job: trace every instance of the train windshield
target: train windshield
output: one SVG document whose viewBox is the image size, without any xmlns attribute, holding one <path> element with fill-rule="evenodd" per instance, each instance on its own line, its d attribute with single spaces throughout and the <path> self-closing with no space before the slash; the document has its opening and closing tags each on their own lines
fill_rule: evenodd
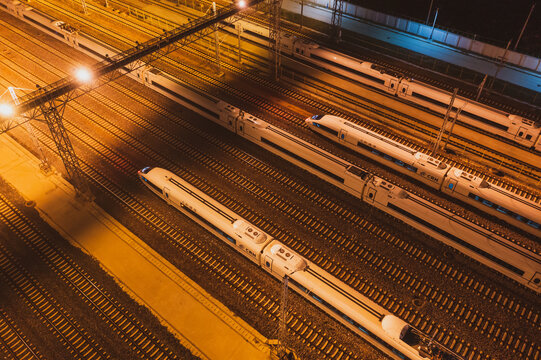
<svg viewBox="0 0 541 360">
<path fill-rule="evenodd" d="M 319 120 L 325 115 L 315 115 L 310 118 L 314 120 Z"/>
<path fill-rule="evenodd" d="M 141 172 L 141 173 L 146 174 L 153 168 L 151 167 L 146 167 L 142 169 Z"/>
</svg>

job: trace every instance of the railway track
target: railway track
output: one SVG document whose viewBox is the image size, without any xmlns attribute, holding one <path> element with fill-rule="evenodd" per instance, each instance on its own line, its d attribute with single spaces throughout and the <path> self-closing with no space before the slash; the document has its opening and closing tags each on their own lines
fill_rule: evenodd
<svg viewBox="0 0 541 360">
<path fill-rule="evenodd" d="M 105 194 L 153 230 L 166 241 L 179 250 L 179 256 L 188 257 L 194 261 L 215 278 L 217 283 L 223 283 L 234 292 L 233 296 L 237 297 L 260 311 L 272 321 L 278 321 L 280 314 L 280 299 L 279 294 L 272 294 L 251 280 L 248 276 L 232 266 L 228 260 L 210 252 L 207 244 L 203 244 L 197 239 L 185 233 L 162 219 L 154 209 L 128 193 L 119 187 L 111 180 L 104 176 L 102 171 L 95 168 L 84 160 L 80 159 L 83 172 L 95 185 L 103 190 Z M 287 330 L 290 334 L 317 353 L 323 354 L 325 359 L 357 359 L 358 357 L 323 331 L 317 328 L 301 314 L 289 311 L 286 322 Z M 128 176 L 133 177 L 134 173 L 128 161 L 120 162 L 115 161 L 119 158 L 109 151 L 97 148 L 98 154 Z M 56 148 L 52 140 L 40 130 L 39 135 L 40 139 L 52 152 Z M 86 146 L 95 146 L 95 142 Z"/>
<path fill-rule="evenodd" d="M 480 321 L 478 316 L 471 315 L 469 310 L 465 315 L 466 319 L 472 319 L 477 323 L 484 328 L 488 329 L 487 332 L 491 334 L 493 333 L 497 336 L 503 334 L 503 341 L 508 340 L 511 346 L 515 345 L 516 349 L 525 349 L 522 351 L 527 351 L 531 350 L 527 345 L 522 342 L 517 342 L 518 340 L 513 336 L 508 336 L 509 332 L 504 329 L 503 330 L 497 326 L 490 326 L 490 322 L 486 326 L 482 326 L 486 324 L 486 323 Z M 457 349 L 459 353 L 470 354 L 470 353 L 475 354 L 473 350 L 469 347 L 459 342 L 458 341 L 458 345 L 455 337 L 455 339 L 447 334 L 442 330 L 437 331 L 433 330 L 437 332 L 435 336 L 439 336 L 446 337 L 450 337 L 449 343 Z M 415 317 L 411 318 L 412 315 L 409 313 L 414 313 L 416 310 L 411 310 L 406 307 L 402 312 L 400 309 L 396 309 L 397 314 L 401 314 L 406 317 L 406 319 L 412 319 L 411 323 L 420 328 L 421 330 L 426 329 L 432 332 L 432 329 L 428 327 L 421 324 L 422 318 Z M 121 159 L 121 156 L 110 152 L 106 152 L 108 153 L 103 157 L 106 159 L 111 159 L 113 162 L 118 164 L 117 159 Z M 375 296 L 381 300 L 381 296 L 387 296 L 383 292 L 375 290 L 377 295 L 374 295 L 374 287 L 370 286 L 368 291 L 369 291 L 369 297 Z M 335 264 L 330 264 L 325 262 L 323 263 L 319 262 L 321 267 L 327 268 L 331 267 L 335 268 L 340 267 Z M 157 154 L 142 150 L 146 153 L 146 156 L 154 159 Z M 125 165 L 126 167 L 130 168 L 127 174 L 133 174 L 137 169 L 131 166 Z M 95 149 L 100 149 L 100 148 L 96 142 L 97 141 L 93 141 L 89 146 Z M 443 302 L 444 303 L 450 302 L 451 305 L 456 307 L 456 300 L 451 299 Z M 465 313 L 468 309 L 462 311 L 461 307 L 457 307 L 457 314 L 461 314 Z M 158 162 L 162 164 L 165 162 L 167 166 L 168 165 L 166 160 L 160 159 Z M 104 125 L 104 127 L 108 129 L 112 129 L 111 125 Z M 518 311 L 518 313 L 528 313 L 527 309 L 522 311 Z M 465 284 L 469 282 L 471 283 L 471 280 L 466 277 Z M 483 288 L 481 285 L 476 283 L 474 286 Z M 120 129 L 116 130 L 112 130 L 116 133 L 120 133 Z M 98 119 L 100 123 L 103 123 L 104 119 Z M 122 136 L 114 135 L 121 139 L 122 139 Z M 124 164 L 129 164 L 129 162 L 123 161 Z M 416 283 L 412 282 L 413 286 L 418 285 Z M 133 140 L 128 141 L 132 144 L 134 143 Z M 450 272 L 456 271 L 454 269 L 450 269 Z M 435 290 L 431 290 L 426 294 L 430 295 L 431 291 Z M 503 304 L 506 305 L 508 301 L 504 301 Z M 516 305 L 516 303 L 512 302 L 514 308 Z M 246 184 L 240 184 L 240 186 L 246 186 Z M 176 149 L 177 144 L 173 144 Z M 172 164 L 175 168 L 179 168 L 173 164 Z M 377 266 L 378 262 L 376 262 L 374 266 Z M 391 304 L 391 309 L 395 310 L 392 306 Z M 118 108 L 118 104 L 114 106 Z M 379 259 L 379 263 L 381 263 L 381 259 Z M 101 145 L 102 149 L 105 146 Z M 519 310 L 523 310 L 519 307 L 518 308 Z M 387 306 L 390 304 L 386 302 Z M 400 277 L 404 278 L 405 275 Z M 438 295 L 437 292 L 434 296 Z M 86 115 L 90 115 L 87 112 Z M 130 114 L 131 117 L 134 114 Z M 445 266 L 443 270 L 445 272 Z M 387 271 L 391 271 L 388 268 Z M 458 278 L 461 279 L 460 275 Z M 453 339 L 455 341 L 453 344 Z M 201 157 L 201 155 L 198 156 Z M 272 171 L 272 169 L 269 170 Z M 122 140 L 125 141 L 127 140 Z M 291 180 L 286 180 L 289 181 Z M 379 236 L 379 231 L 378 234 Z M 368 285 L 367 288 L 368 290 Z"/>
<path fill-rule="evenodd" d="M 103 189 L 118 202 L 139 218 L 146 224 L 150 225 L 177 248 L 183 250 L 183 254 L 195 260 L 214 275 L 218 277 L 216 281 L 226 283 L 231 289 L 235 291 L 235 295 L 251 303 L 273 321 L 278 320 L 280 315 L 279 308 L 280 297 L 274 294 L 266 295 L 264 289 L 250 281 L 247 276 L 231 267 L 228 263 L 196 245 L 198 241 L 181 233 L 170 225 L 162 221 L 151 208 L 143 205 L 137 200 L 116 186 L 113 182 L 102 175 L 102 171 L 96 170 L 83 161 L 83 169 L 98 186 L 107 185 Z M 325 359 L 357 359 L 355 355 L 331 338 L 323 331 L 317 328 L 301 315 L 294 312 L 289 312 L 286 324 L 292 325 L 288 328 L 288 332 L 318 353 L 324 354 Z M 102 158 L 121 171 L 132 178 L 137 168 L 132 166 L 129 161 L 123 160 L 104 145 L 94 140 L 80 129 L 66 124 L 75 138 L 83 137 L 91 142 L 86 144 L 95 151 L 101 152 Z M 39 139 L 50 149 L 55 149 L 54 143 L 38 128 Z"/>
<path fill-rule="evenodd" d="M 170 59 L 171 65 L 182 68 L 193 75 L 199 80 L 203 79 L 207 82 L 215 86 L 236 97 L 256 105 L 262 108 L 276 116 L 287 119 L 290 123 L 294 123 L 300 127 L 304 127 L 304 119 L 300 118 L 295 114 L 274 105 L 266 100 L 230 86 L 196 69 L 185 64 Z M 484 173 L 474 170 L 467 166 L 439 155 L 438 158 L 460 168 L 486 179 L 490 182 L 500 185 L 517 194 L 521 195 L 539 202 L 540 198 L 524 189 L 516 187 L 497 178 L 488 176 Z M 333 108 L 322 105 L 311 99 L 305 97 L 299 93 L 287 89 L 288 96 L 299 100 L 314 106 L 323 106 L 326 112 L 341 116 L 358 123 L 357 119 L 339 112 Z M 394 135 L 375 127 L 371 124 L 364 121 L 363 125 L 374 130 L 379 133 L 392 138 L 402 143 L 424 152 L 430 152 L 426 148 Z M 272 82 L 260 79 L 256 76 L 243 70 L 238 69 L 238 72 L 242 72 L 242 75 L 255 81 L 263 82 L 263 86 L 272 88 L 281 87 Z M 517 244 L 532 249 L 522 243 L 510 238 L 504 234 L 500 233 L 498 234 Z M 437 204 L 456 214 L 456 210 L 451 208 L 441 201 Z M 410 187 L 407 190 L 427 200 L 427 197 Z M 199 89 L 204 92 L 208 90 L 188 80 L 190 85 Z M 488 226 L 481 223 L 474 218 L 468 219 L 485 228 Z M 490 158 L 492 157 L 483 152 L 477 152 L 481 157 Z M 224 66 L 229 66 L 234 72 L 237 68 L 230 65 L 224 64 Z M 201 52 L 197 52 L 197 56 L 207 56 Z M 312 141 L 306 138 L 301 134 L 301 138 L 310 142 Z M 332 153 L 333 151 L 327 148 L 326 150 Z M 386 177 L 379 174 L 378 175 L 384 178 Z M 282 89 L 282 93 L 286 91 Z"/>
<path fill-rule="evenodd" d="M 290 98 L 312 107 L 322 112 L 340 116 L 359 124 L 401 143 L 414 148 L 425 153 L 430 153 L 429 149 L 424 146 L 382 129 L 367 120 L 351 114 L 346 113 L 333 106 L 324 104 L 312 97 L 308 97 L 299 92 L 285 88 L 281 85 L 258 76 L 234 65 L 222 62 L 221 66 L 266 88 L 270 88 Z M 216 96 L 223 96 L 224 92 L 235 98 L 253 104 L 271 114 L 285 120 L 301 129 L 305 129 L 304 119 L 292 112 L 275 105 L 264 99 L 229 85 L 183 62 L 168 57 L 165 62 L 166 65 L 171 65 L 176 73 L 180 69 L 193 76 L 199 81 L 203 81 L 217 88 Z M 536 172 L 541 172 L 541 168 L 534 169 L 529 164 L 512 158 L 500 152 L 478 144 L 468 139 L 454 137 L 458 140 L 453 140 L 449 142 L 457 148 L 467 150 L 473 154 L 528 177 L 537 182 L 541 181 Z M 439 154 L 436 158 L 485 179 L 490 182 L 503 187 L 518 195 L 524 196 L 537 202 L 541 202 L 541 197 L 524 188 L 521 188 L 502 179 L 473 168 L 463 162 L 451 159 Z M 48 2 L 42 2 L 65 16 L 71 17 L 91 28 L 96 29 L 98 33 L 104 33 L 129 46 L 134 44 L 133 40 L 106 29 L 101 28 L 85 19 L 72 14 Z M 99 7 L 89 5 L 92 10 L 102 15 L 107 16 L 127 26 L 133 26 L 151 38 L 160 34 L 141 26 L 136 26 L 124 18 L 104 10 Z M 363 105 L 365 109 L 403 125 L 412 126 L 408 123 L 405 124 L 400 116 L 392 116 L 371 106 Z M 419 131 L 432 138 L 437 134 L 438 128 L 424 123 L 424 128 L 416 126 L 415 130 Z M 196 56 L 203 57 L 211 62 L 215 60 L 206 53 L 192 49 L 185 48 L 182 50 L 195 52 Z M 313 142 L 301 133 L 297 135 L 305 141 Z M 398 115 L 397 111 L 386 109 Z M 322 88 L 317 84 L 312 84 L 312 86 Z M 201 89 L 207 93 L 209 89 Z M 237 105 L 242 106 L 237 100 Z M 418 123 L 418 119 L 413 119 Z"/>
<path fill-rule="evenodd" d="M 279 84 L 267 80 L 231 64 L 223 63 L 222 65 L 232 72 L 240 75 L 257 83 L 261 83 L 267 88 L 272 88 L 279 93 L 295 99 L 305 104 L 309 104 L 304 95 L 285 88 Z M 491 161 L 498 165 L 498 156 L 502 156 L 502 153 L 495 151 L 484 146 L 480 146 L 468 139 L 454 135 L 455 140 L 450 143 L 457 148 L 463 148 L 468 145 L 468 150 L 473 154 Z M 526 189 L 518 189 L 513 185 L 491 175 L 477 169 L 473 169 L 468 165 L 443 157 L 445 156 L 439 155 L 449 163 L 454 162 L 460 168 L 484 178 L 493 183 L 504 186 L 517 193 L 526 193 Z M 391 111 L 398 116 L 392 116 L 378 109 L 382 106 L 378 104 L 363 105 L 362 107 L 379 115 L 401 124 L 411 126 L 412 123 L 419 122 L 419 119 L 414 119 L 408 116 L 408 124 L 403 119 L 404 115 L 385 107 L 385 111 Z M 424 128 L 415 125 L 417 130 L 422 132 L 427 136 L 431 138 L 435 137 L 440 128 L 423 123 Z M 207 59 L 210 62 L 215 62 L 214 58 L 194 46 L 182 50 Z M 506 166 L 512 170 L 522 173 L 529 165 L 524 162 L 514 161 L 514 164 L 506 164 Z M 323 89 L 320 80 L 316 81 L 311 84 L 325 92 L 332 93 L 329 89 L 333 87 L 328 83 Z M 326 106 L 325 110 L 331 107 L 334 115 L 345 117 L 345 113 L 333 106 Z M 172 11 L 176 11 L 184 15 L 184 13 L 172 6 L 166 5 L 160 2 L 155 3 Z M 461 124 L 464 126 L 489 136 L 493 135 L 480 129 L 471 126 L 467 124 Z M 138 30 L 145 32 L 151 36 L 156 36 L 160 34 L 139 26 Z M 532 171 L 526 175 L 535 180 L 541 181 L 538 176 Z M 310 105 L 316 108 L 320 109 L 320 103 L 316 101 L 312 100 Z M 397 141 L 401 142 L 408 141 L 400 136 L 394 135 Z M 518 146 L 507 139 L 498 139 L 514 146 Z M 419 150 L 427 153 L 431 152 L 425 146 Z M 99 8 L 93 9 L 103 14 L 108 14 Z M 541 168 L 538 168 L 534 170 L 541 173 Z M 305 124 L 294 122 L 302 127 Z M 532 154 L 536 154 L 534 150 L 529 150 Z M 117 21 L 127 21 L 125 20 L 116 18 Z M 170 24 L 173 23 L 165 19 L 162 21 L 166 21 Z M 509 156 L 506 160 L 514 160 Z M 357 119 L 360 117 L 348 115 Z M 477 148 L 470 148 L 473 144 Z M 501 160 L 499 165 L 504 165 Z M 374 127 L 373 123 L 368 125 Z M 334 95 L 340 97 L 338 93 Z M 369 103 L 369 100 L 363 99 Z M 357 106 L 360 103 L 355 102 Z"/>
<path fill-rule="evenodd" d="M 54 299 L 54 298 L 20 263 L 3 245 L 0 245 L 0 276 L 9 287 L 20 297 L 22 301 L 31 311 L 58 339 L 76 359 L 109 359 L 110 357 L 88 333 L 81 325 L 76 322 L 67 310 Z M 7 222 L 10 220 L 5 216 L 13 216 L 6 213 L 5 202 L 0 202 L 0 216 L 3 222 Z"/>
<path fill-rule="evenodd" d="M 3 354 L 1 358 L 8 360 L 28 360 L 33 359 L 38 360 L 43 359 L 43 357 L 28 340 L 24 334 L 19 329 L 12 319 L 7 315 L 5 311 L 0 308 L 0 354 Z"/>
<path fill-rule="evenodd" d="M 104 321 L 137 353 L 148 359 L 175 359 L 176 355 L 159 340 L 137 319 L 94 280 L 90 275 L 59 249 L 54 246 L 39 229 L 9 202 L 4 196 L 0 195 L 0 215 L 5 224 L 30 248 L 34 250 L 39 256 L 82 300 L 86 302 L 99 317 Z"/>
<path fill-rule="evenodd" d="M 231 198 L 228 202 L 219 198 L 220 201 L 261 227 L 270 232 L 316 263 L 342 279 L 349 278 L 348 283 L 423 331 L 430 333 L 435 331 L 434 336 L 441 337 L 443 343 L 462 355 L 475 354 L 471 347 L 459 342 L 456 336 L 450 335 L 440 328 L 435 329 L 435 325 L 423 318 L 423 316 L 410 306 L 405 306 L 397 299 L 391 300 L 391 296 L 382 291 L 378 291 L 374 295 L 374 286 L 368 285 L 358 277 L 355 273 L 327 260 L 321 261 L 327 257 L 313 249 L 309 249 L 309 245 L 297 243 L 292 235 L 285 231 L 272 226 L 266 219 L 265 224 L 261 224 L 262 218 L 256 215 L 247 213 L 246 207 L 242 211 L 239 204 L 231 204 Z M 188 173 L 160 154 L 131 139 L 112 123 L 76 106 L 82 114 L 89 117 L 106 130 L 149 158 L 181 175 L 199 187 L 208 192 L 201 180 Z M 383 270 L 379 270 L 382 274 L 390 273 L 394 276 L 393 281 L 400 280 L 407 286 L 409 291 L 418 289 L 426 282 L 412 275 L 388 261 L 376 256 L 366 256 L 374 253 L 368 249 L 356 250 L 359 260 L 365 262 L 370 259 L 372 267 Z M 103 158 L 108 160 L 113 164 L 124 164 L 126 174 L 133 174 L 138 169 L 120 155 L 115 153 L 87 135 L 79 129 L 74 130 L 71 123 L 68 128 L 77 138 L 85 142 L 89 148 L 97 149 L 104 152 Z M 474 325 L 494 330 L 489 333 L 490 337 L 502 333 L 505 328 L 498 324 L 494 325 L 483 316 L 476 314 L 470 306 L 456 307 L 460 314 L 464 314 L 465 322 L 471 320 Z M 456 305 L 457 300 L 431 286 L 424 285 L 423 291 L 416 291 L 421 296 L 440 300 L 434 304 L 444 310 L 450 310 Z M 171 146 L 194 159 L 198 159 L 205 167 L 224 168 L 219 162 L 210 160 L 203 155 L 176 141 Z M 276 207 L 283 206 L 283 201 L 269 198 L 269 194 L 263 190 L 255 190 L 258 196 L 272 203 Z M 157 133 L 156 129 L 147 128 L 152 123 L 146 122 L 144 129 L 160 138 L 171 139 L 171 136 L 162 136 L 166 130 Z M 214 169 L 217 174 L 234 181 L 232 170 Z M 249 183 L 244 178 L 244 182 L 236 180 L 238 188 L 255 188 L 257 184 Z M 327 233 L 323 235 L 337 241 L 347 241 L 346 237 Z M 123 114 L 137 123 L 142 120 L 134 113 Z M 300 214 L 292 214 L 289 210 L 290 217 L 305 219 L 310 216 L 306 213 Z M 367 224 L 379 235 L 387 235 L 372 224 Z M 302 194 L 307 190 L 298 185 Z M 524 351 L 530 350 L 527 343 Z M 532 312 L 524 310 L 530 317 Z M 516 338 L 510 338 L 512 345 Z M 388 265 L 381 268 L 382 262 Z M 113 108 L 117 109 L 119 105 L 115 104 Z M 311 219 L 308 225 L 316 221 Z"/>
</svg>

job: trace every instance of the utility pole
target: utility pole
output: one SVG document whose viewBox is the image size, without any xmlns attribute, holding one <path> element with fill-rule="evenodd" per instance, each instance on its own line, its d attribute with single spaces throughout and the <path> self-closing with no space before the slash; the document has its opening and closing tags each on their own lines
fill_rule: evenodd
<svg viewBox="0 0 541 360">
<path fill-rule="evenodd" d="M 333 7 L 331 22 L 331 39 L 337 43 L 341 41 L 342 22 L 342 18 L 344 2 L 343 0 L 334 0 Z"/>
<path fill-rule="evenodd" d="M 50 171 L 50 165 L 42 148 L 37 138 L 34 130 L 32 126 L 29 121 L 24 122 L 25 127 L 31 138 L 38 152 L 39 158 L 41 162 L 40 167 L 41 170 L 46 173 Z M 8 87 L 8 90 L 12 98 L 15 105 L 19 105 L 20 102 L 17 96 L 13 87 Z"/>
<path fill-rule="evenodd" d="M 433 0 L 431 0 L 430 3 L 429 9 L 425 23 L 425 25 L 428 25 L 429 20 L 431 13 L 433 5 Z"/>
<path fill-rule="evenodd" d="M 431 32 L 429 39 L 430 41 L 432 38 L 435 26 L 436 21 L 438 16 L 439 8 L 437 8 L 435 13 L 435 17 L 434 18 L 432 27 Z"/>
<path fill-rule="evenodd" d="M 278 81 L 280 77 L 281 63 L 280 40 L 281 31 L 280 24 L 281 12 L 281 8 L 282 0 L 268 0 L 270 8 L 269 11 L 269 53 L 273 68 L 274 68 L 274 80 Z"/>
<path fill-rule="evenodd" d="M 213 26 L 214 26 L 215 44 L 216 60 L 218 67 L 218 76 L 224 75 L 223 74 L 221 70 L 220 52 L 219 43 L 218 30 L 218 26 L 216 22 Z M 213 16 L 217 16 L 216 3 L 212 1 Z"/>
<path fill-rule="evenodd" d="M 286 345 L 287 330 L 286 326 L 287 316 L 287 307 L 288 285 L 288 275 L 285 275 L 283 279 L 282 293 L 281 302 L 281 314 L 280 319 L 279 336 L 280 347 L 285 354 L 287 348 Z"/>
<path fill-rule="evenodd" d="M 494 84 L 495 80 L 496 80 L 499 73 L 507 55 L 508 51 L 510 45 L 512 40 L 509 40 L 508 42 L 504 53 L 500 60 L 499 65 L 498 63 L 497 68 L 493 79 L 492 80 L 491 85 L 491 89 Z"/>
<path fill-rule="evenodd" d="M 85 0 L 81 0 L 81 2 L 84 14 L 87 15 L 88 11 L 87 13 L 87 8 Z"/>
<path fill-rule="evenodd" d="M 476 101 L 480 100 L 479 99 L 485 84 L 488 77 L 488 74 L 486 74 L 483 79 L 478 88 L 478 91 L 476 97 Z"/>
<path fill-rule="evenodd" d="M 241 40 L 242 24 L 243 23 L 239 22 L 237 24 L 237 29 L 238 47 L 238 63 L 240 66 L 242 62 L 241 55 Z"/>
<path fill-rule="evenodd" d="M 467 104 L 468 103 L 464 103 L 464 105 L 460 108 L 457 111 L 452 121 L 451 126 L 447 134 L 447 136 L 443 146 L 443 149 L 446 149 L 454 128 L 456 122 L 459 115 L 462 110 Z"/>
<path fill-rule="evenodd" d="M 531 16 L 535 7 L 535 2 L 533 2 L 530 9 L 529 13 L 522 28 L 518 38 L 516 42 L 513 50 L 516 50 L 519 43 L 526 27 Z"/>
<path fill-rule="evenodd" d="M 300 19 L 300 30 L 302 30 L 303 26 L 303 22 L 304 18 L 303 14 L 304 6 L 304 0 L 301 0 L 301 4 Z"/>
<path fill-rule="evenodd" d="M 435 156 L 439 147 L 440 142 L 447 125 L 448 119 L 449 121 L 449 116 L 453 108 L 453 106 L 456 96 L 458 92 L 458 88 L 455 88 L 448 108 L 443 121 L 442 127 L 441 127 L 437 138 L 432 151 L 432 155 L 430 156 Z"/>
</svg>

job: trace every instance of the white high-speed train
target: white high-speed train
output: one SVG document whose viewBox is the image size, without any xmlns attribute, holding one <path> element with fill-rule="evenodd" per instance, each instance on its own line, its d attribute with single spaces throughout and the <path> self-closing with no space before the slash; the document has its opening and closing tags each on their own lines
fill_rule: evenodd
<svg viewBox="0 0 541 360">
<path fill-rule="evenodd" d="M 164 169 L 147 167 L 138 172 L 139 177 L 146 186 L 169 204 L 181 211 L 217 236 L 232 248 L 279 280 L 287 276 L 289 286 L 301 295 L 394 359 L 402 359 L 421 360 L 425 359 L 456 360 L 461 358 L 431 339 L 430 337 L 384 309 L 286 246 L 181 178 Z"/>
<path fill-rule="evenodd" d="M 541 238 L 541 206 L 533 201 L 512 193 L 507 190 L 431 157 L 359 125 L 333 115 L 315 115 L 305 120 L 310 129 L 359 153 L 420 181 L 455 198 L 472 205 L 513 225 Z"/>
<path fill-rule="evenodd" d="M 145 67 L 128 75 L 206 118 L 283 158 L 373 206 L 425 233 L 500 273 L 537 292 L 541 291 L 541 257 L 536 253 L 520 246 L 494 232 L 472 223 L 459 215 L 452 213 L 380 179 L 360 168 L 286 132 L 233 106 L 202 92 L 159 70 L 151 67 Z M 119 51 L 83 32 L 74 33 L 70 27 L 22 4 L 17 4 L 11 13 L 85 53 L 99 60 L 109 61 Z M 13 3 L 9 0 L 0 0 L 0 4 Z M 10 7 L 3 5 L 0 9 Z"/>
<path fill-rule="evenodd" d="M 283 53 L 302 60 L 318 67 L 401 98 L 401 99 L 415 103 L 443 115 L 447 112 L 452 96 L 450 92 L 407 78 L 396 72 L 378 65 L 345 55 L 312 42 L 299 39 L 292 35 L 284 32 L 281 36 L 281 49 Z M 456 96 L 450 116 L 457 116 L 457 120 L 513 141 L 524 146 L 534 148 L 541 152 L 541 127 L 533 121 L 514 114 L 499 110 L 464 97 Z M 244 20 L 240 20 L 225 30 L 240 29 L 246 38 L 264 45 L 268 45 L 269 39 L 268 27 Z"/>
</svg>

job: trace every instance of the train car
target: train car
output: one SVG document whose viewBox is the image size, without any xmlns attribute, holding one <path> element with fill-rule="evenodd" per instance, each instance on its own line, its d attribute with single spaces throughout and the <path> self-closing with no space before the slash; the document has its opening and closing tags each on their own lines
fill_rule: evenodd
<svg viewBox="0 0 541 360">
<path fill-rule="evenodd" d="M 152 191 L 168 203 L 181 211 L 208 229 L 241 254 L 281 281 L 286 277 L 291 288 L 374 345 L 388 355 L 395 359 L 411 360 L 432 359 L 460 360 L 459 357 L 404 321 L 379 306 L 350 287 L 256 227 L 179 177 L 164 169 L 146 167 L 138 172 L 141 181 Z"/>
<path fill-rule="evenodd" d="M 358 125 L 338 117 L 330 115 L 315 115 L 305 120 L 310 129 L 361 154 L 422 182 L 433 188 L 471 205 L 483 211 L 536 236 L 541 237 L 540 223 L 541 219 L 541 207 L 533 201 L 517 195 L 456 168 L 450 166 L 441 161 L 408 147 Z"/>
<path fill-rule="evenodd" d="M 451 168 L 451 170 L 447 173 L 442 187 L 442 191 L 464 202 L 468 203 L 513 225 L 541 238 L 541 206 L 533 201 L 511 193 L 507 190 L 457 168 Z"/>
<path fill-rule="evenodd" d="M 535 126 L 533 121 L 495 109 L 468 99 L 457 96 L 454 101 L 452 110 L 450 116 L 455 117 L 458 111 L 458 120 L 494 134 L 501 136 L 528 147 L 533 147 L 540 133 L 540 128 Z M 446 113 L 452 97 L 452 94 L 443 90 L 424 84 L 418 83 L 412 80 L 403 79 L 399 85 L 398 96 L 404 99 L 421 105 L 442 114 Z"/>
<path fill-rule="evenodd" d="M 221 125 L 323 179 L 337 186 L 373 206 L 401 220 L 415 228 L 473 258 L 491 268 L 532 289 L 537 292 L 541 290 L 541 264 L 537 255 L 516 245 L 500 236 L 438 206 L 417 197 L 387 182 L 386 187 L 391 186 L 395 192 L 387 198 L 395 198 L 397 194 L 417 200 L 405 202 L 402 212 L 392 207 L 375 202 L 372 198 L 376 192 L 371 195 L 366 189 L 368 185 L 382 180 L 364 170 L 323 150 L 269 124 L 228 104 L 220 103 L 221 109 L 220 113 Z M 512 261 L 511 265 L 500 258 L 500 254 L 506 254 Z M 393 204 L 387 200 L 386 204 Z M 380 196 L 384 196 L 381 191 Z"/>
<path fill-rule="evenodd" d="M 42 12 L 38 11 L 31 7 L 18 1 L 4 0 L 0 0 L 0 8 L 32 25 L 57 39 L 65 42 L 72 46 L 75 46 L 77 39 L 77 33 L 76 29 L 67 24 L 62 21 L 57 20 Z"/>
<path fill-rule="evenodd" d="M 406 78 L 401 74 L 376 64 L 363 61 L 357 58 L 345 55 L 312 42 L 300 39 L 284 31 L 281 35 L 281 51 L 285 54 L 289 55 L 350 79 L 423 106 L 444 115 L 450 103 L 451 94 L 444 90 Z M 509 139 L 522 145 L 541 151 L 541 128 L 533 121 L 514 114 L 510 114 L 466 98 L 456 97 L 453 116 L 458 112 L 458 120 L 489 132 Z M 243 36 L 262 45 L 268 45 L 268 29 L 264 26 L 241 19 L 236 27 L 242 30 Z"/>
<path fill-rule="evenodd" d="M 146 167 L 138 172 L 139 178 L 151 191 L 162 198 L 169 204 L 197 221 L 211 232 L 216 233 L 226 240 L 226 243 L 251 261 L 259 265 L 261 261 L 262 252 L 266 245 L 271 242 L 272 238 L 261 230 L 246 221 L 196 188 L 192 186 L 179 177 L 164 169 Z"/>
<path fill-rule="evenodd" d="M 312 64 L 335 73 L 377 89 L 384 91 L 392 95 L 397 93 L 400 79 L 398 74 L 372 63 L 362 61 L 339 53 L 329 49 L 321 48 L 318 44 L 300 39 L 296 39 L 291 47 L 293 50 L 293 57 L 307 61 Z M 286 50 L 290 46 L 287 41 L 283 38 Z"/>
<path fill-rule="evenodd" d="M 494 269 L 537 292 L 541 290 L 541 256 L 510 242 L 499 236 L 486 230 L 481 227 L 402 189 L 379 178 L 375 177 L 366 185 L 363 199 L 366 201 L 417 229 L 421 230 L 436 239 L 456 249 L 474 259 Z"/>
<path fill-rule="evenodd" d="M 449 166 L 443 162 L 390 139 L 382 135 L 358 125 L 336 116 L 328 115 L 315 115 L 305 120 L 310 129 L 324 136 L 372 159 L 420 181 L 435 189 L 439 190 Z"/>
<path fill-rule="evenodd" d="M 250 114 L 241 111 L 225 102 L 220 102 L 220 125 L 255 143 L 273 153 L 306 170 L 328 182 L 337 186 L 358 197 L 362 197 L 362 192 L 367 179 L 371 176 L 368 172 L 349 163 L 333 155 L 270 124 Z"/>
</svg>

